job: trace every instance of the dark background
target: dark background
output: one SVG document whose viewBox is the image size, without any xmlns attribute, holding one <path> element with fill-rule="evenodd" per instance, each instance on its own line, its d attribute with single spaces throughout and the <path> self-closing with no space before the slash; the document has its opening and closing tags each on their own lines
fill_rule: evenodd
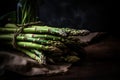
<svg viewBox="0 0 120 80">
<path fill-rule="evenodd" d="M 110 31 L 108 30 L 109 24 L 111 25 L 109 21 L 110 21 L 110 18 L 112 18 L 111 11 L 112 13 L 112 1 L 100 0 L 89 0 L 91 1 L 85 0 L 78 0 L 80 1 L 74 0 L 45 0 L 44 4 L 42 5 L 41 5 L 40 9 L 39 13 L 40 11 L 40 19 L 45 22 L 49 25 L 51 25 L 63 27 L 72 27 L 80 29 L 83 28 L 88 29 L 94 31 Z"/>
<path fill-rule="evenodd" d="M 14 0 L 3 0 L 1 1 L 0 2 L 0 16 L 4 15 L 4 14 L 9 12 L 12 11 L 16 10 L 16 2 L 18 1 Z"/>
<path fill-rule="evenodd" d="M 41 21 L 42 21 L 48 25 L 52 26 L 61 27 L 70 27 L 78 29 L 88 29 L 92 31 L 106 31 L 112 33 L 113 31 L 113 29 L 116 33 L 118 28 L 115 26 L 113 26 L 114 19 L 112 18 L 116 15 L 112 14 L 114 13 L 113 3 L 116 1 L 108 0 L 110 1 L 106 0 L 41 0 L 42 3 L 40 5 L 38 9 L 38 15 Z M 6 13 L 11 11 L 16 10 L 16 0 L 3 0 L 5 1 L 0 1 L 0 15 L 2 15 Z M 34 4 L 35 6 L 40 4 L 38 3 L 39 4 Z M 35 3 L 36 0 L 34 0 Z"/>
</svg>

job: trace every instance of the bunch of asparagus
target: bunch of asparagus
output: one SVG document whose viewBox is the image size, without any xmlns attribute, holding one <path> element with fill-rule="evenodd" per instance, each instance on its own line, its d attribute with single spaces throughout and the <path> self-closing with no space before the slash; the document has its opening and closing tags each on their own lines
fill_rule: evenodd
<svg viewBox="0 0 120 80">
<path fill-rule="evenodd" d="M 34 25 L 24 26 L 19 27 L 14 24 L 6 24 L 4 27 L 0 28 L 0 39 L 2 43 L 3 44 L 12 45 L 13 47 L 14 48 L 24 53 L 35 60 L 41 64 L 55 63 L 62 62 L 70 62 L 72 63 L 77 61 L 80 60 L 79 54 L 77 52 L 75 48 L 75 46 L 80 46 L 85 43 L 83 42 L 82 42 L 78 39 L 74 38 L 74 36 L 79 36 L 79 35 L 83 36 L 89 34 L 89 31 L 87 30 L 79 30 L 68 28 L 60 28 L 45 26 Z M 74 47 L 70 47 L 73 46 L 74 44 Z"/>
</svg>

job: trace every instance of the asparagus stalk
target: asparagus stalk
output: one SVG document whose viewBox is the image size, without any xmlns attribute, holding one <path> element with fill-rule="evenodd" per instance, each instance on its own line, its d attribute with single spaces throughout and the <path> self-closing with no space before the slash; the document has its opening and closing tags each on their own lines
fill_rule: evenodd
<svg viewBox="0 0 120 80">
<path fill-rule="evenodd" d="M 38 30 L 39 31 L 32 31 L 35 32 L 40 32 L 38 33 L 44 32 L 42 33 L 46 32 L 44 33 L 48 32 L 51 33 L 56 34 L 56 33 L 63 36 L 67 36 L 68 33 L 70 36 L 76 35 L 80 35 L 83 36 L 88 34 L 91 32 L 88 30 L 83 29 L 79 30 L 70 28 L 58 28 L 46 26 L 38 26 L 32 25 L 34 26 L 27 26 L 30 28 L 34 28 Z M 10 27 L 16 27 L 16 28 L 18 27 L 14 24 L 8 24 L 5 26 L 9 28 Z M 40 28 L 41 30 L 39 30 Z M 41 29 L 41 28 L 42 28 L 43 29 Z M 30 31 L 31 31 L 31 30 L 30 29 Z"/>
<path fill-rule="evenodd" d="M 20 47 L 28 48 L 31 49 L 29 48 L 34 49 L 46 51 L 49 51 L 55 53 L 62 53 L 62 49 L 61 51 L 59 48 L 52 46 L 45 46 L 43 45 L 30 42 L 16 42 L 16 44 Z"/>
<path fill-rule="evenodd" d="M 32 49 L 31 52 L 35 53 L 37 55 L 39 55 L 37 56 L 41 59 L 39 60 L 42 64 L 46 64 L 46 58 L 42 52 L 35 49 Z"/>
<path fill-rule="evenodd" d="M 34 59 L 41 64 L 44 64 L 45 60 L 44 62 L 44 58 L 43 60 L 41 57 L 39 57 L 33 53 L 28 50 L 21 48 L 16 48 L 19 50 L 24 53 L 30 57 Z"/>
<path fill-rule="evenodd" d="M 61 28 L 68 34 L 70 35 L 68 36 L 79 36 L 77 35 L 83 36 L 89 34 L 91 32 L 88 30 L 83 29 L 79 30 L 70 28 Z"/>
<path fill-rule="evenodd" d="M 20 47 L 22 49 L 31 50 L 35 49 L 41 51 L 43 51 L 51 53 L 51 55 L 62 55 L 64 52 L 60 49 L 56 47 L 52 46 L 46 46 L 38 44 L 37 44 L 30 42 L 16 42 L 16 48 L 14 49 L 18 49 Z M 11 42 L 6 42 L 3 44 L 13 45 L 13 43 Z"/>
<path fill-rule="evenodd" d="M 85 29 L 77 30 L 78 29 L 66 28 L 55 28 L 56 29 L 60 30 L 65 31 L 66 34 L 70 36 L 76 36 L 81 35 L 79 36 L 84 36 L 90 33 L 90 31 Z M 31 26 L 35 28 L 35 27 L 38 28 L 43 27 L 43 26 Z M 51 28 L 48 26 L 44 26 L 46 27 Z M 52 27 L 53 29 L 55 27 Z"/>
<path fill-rule="evenodd" d="M 81 39 L 77 39 L 77 41 L 75 38 L 75 41 L 73 35 L 70 39 L 69 37 L 65 39 L 63 40 L 65 41 L 59 42 L 61 41 L 57 41 L 47 40 L 39 38 L 32 38 L 28 36 L 30 35 L 23 36 L 25 35 L 19 35 L 16 37 L 16 41 L 26 41 L 35 43 L 40 44 L 45 46 L 45 45 L 49 46 L 48 45 L 54 46 L 58 48 L 61 48 L 63 51 L 63 49 L 67 49 L 67 46 L 71 45 L 75 45 L 79 46 L 77 45 L 82 46 L 83 44 L 83 46 L 88 44 L 79 40 Z M 0 37 L 0 39 L 9 40 L 11 40 L 12 42 L 14 35 L 12 34 L 2 34 Z M 71 38 L 72 38 L 72 39 L 71 40 Z"/>
<path fill-rule="evenodd" d="M 46 33 L 50 34 L 63 36 L 67 36 L 67 34 L 61 29 L 54 28 L 45 26 L 38 27 L 36 26 L 34 27 L 24 28 L 23 31 L 23 33 L 37 33 L 46 34 Z M 12 33 L 20 30 L 20 28 L 16 29 L 18 28 L 0 28 L 0 32 L 11 32 Z"/>
<path fill-rule="evenodd" d="M 26 37 L 39 38 L 41 38 L 49 40 L 58 41 L 64 41 L 64 38 L 57 36 L 50 35 L 46 34 L 19 34 Z"/>
<path fill-rule="evenodd" d="M 5 25 L 5 28 L 17 28 L 16 24 L 13 24 L 9 23 Z"/>
<path fill-rule="evenodd" d="M 47 40 L 39 38 L 35 38 L 29 37 L 29 34 L 28 36 L 26 35 L 27 36 L 18 35 L 16 38 L 17 41 L 25 41 L 37 43 L 44 45 L 50 45 L 58 47 L 64 47 L 65 48 L 66 47 L 62 42 L 58 41 Z M 12 42 L 14 35 L 15 34 L 2 34 L 1 36 L 0 34 L 0 39 L 9 40 L 11 40 Z"/>
</svg>

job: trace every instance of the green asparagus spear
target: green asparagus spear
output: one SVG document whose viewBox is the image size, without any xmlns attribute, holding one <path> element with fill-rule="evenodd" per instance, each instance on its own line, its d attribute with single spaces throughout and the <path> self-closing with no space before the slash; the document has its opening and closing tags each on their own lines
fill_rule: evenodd
<svg viewBox="0 0 120 80">
<path fill-rule="evenodd" d="M 58 41 L 64 41 L 64 38 L 57 36 L 45 34 L 19 34 L 26 37 L 39 38 L 41 38 L 49 40 Z"/>
<path fill-rule="evenodd" d="M 43 60 L 41 57 L 39 57 L 33 53 L 25 49 L 21 48 L 16 48 L 19 50 L 29 56 L 34 59 L 41 64 L 44 64 L 45 60 L 44 62 L 44 58 Z"/>
<path fill-rule="evenodd" d="M 32 49 L 31 52 L 35 53 L 37 55 L 39 55 L 37 56 L 41 59 L 39 60 L 42 64 L 46 64 L 46 58 L 43 53 L 44 52 L 39 51 L 35 49 Z"/>
<path fill-rule="evenodd" d="M 27 26 L 27 28 L 25 28 L 24 32 L 33 33 L 44 33 L 57 34 L 64 36 L 67 36 L 68 33 L 70 36 L 75 35 L 79 35 L 83 36 L 88 34 L 91 32 L 88 30 L 83 29 L 79 30 L 70 28 L 58 28 L 46 26 L 40 26 L 30 25 L 32 26 Z M 17 27 L 16 28 L 18 27 L 14 24 L 6 24 L 6 27 L 10 28 L 8 27 L 15 27 L 13 28 Z M 9 29 L 8 31 L 10 31 Z M 13 29 L 13 31 L 14 31 L 14 30 Z"/>
<path fill-rule="evenodd" d="M 70 35 L 68 36 L 76 36 L 81 35 L 79 36 L 84 36 L 90 33 L 90 31 L 88 30 L 83 29 L 79 30 L 70 28 L 61 28 L 68 34 Z"/>
<path fill-rule="evenodd" d="M 59 48 L 52 46 L 45 46 L 43 45 L 30 42 L 16 42 L 16 44 L 20 47 L 28 48 L 40 50 L 53 52 L 56 53 L 62 53 L 62 49 L 61 51 Z"/>
<path fill-rule="evenodd" d="M 17 41 L 25 41 L 37 43 L 45 45 L 50 45 L 58 47 L 65 47 L 65 46 L 62 42 L 58 41 L 47 40 L 39 38 L 35 38 L 29 37 L 29 34 L 28 36 L 26 35 L 27 36 L 18 35 L 16 38 Z M 15 34 L 2 34 L 1 36 L 0 34 L 0 39 L 9 40 L 11 40 L 12 42 L 14 35 Z"/>
<path fill-rule="evenodd" d="M 50 34 L 63 36 L 67 36 L 67 34 L 61 29 L 59 29 L 51 27 L 43 26 L 39 27 L 35 26 L 36 27 L 32 27 L 24 28 L 22 32 L 25 33 L 36 33 L 47 34 L 45 33 Z M 11 32 L 12 33 L 20 30 L 20 28 L 0 28 L 0 32 Z"/>
</svg>

